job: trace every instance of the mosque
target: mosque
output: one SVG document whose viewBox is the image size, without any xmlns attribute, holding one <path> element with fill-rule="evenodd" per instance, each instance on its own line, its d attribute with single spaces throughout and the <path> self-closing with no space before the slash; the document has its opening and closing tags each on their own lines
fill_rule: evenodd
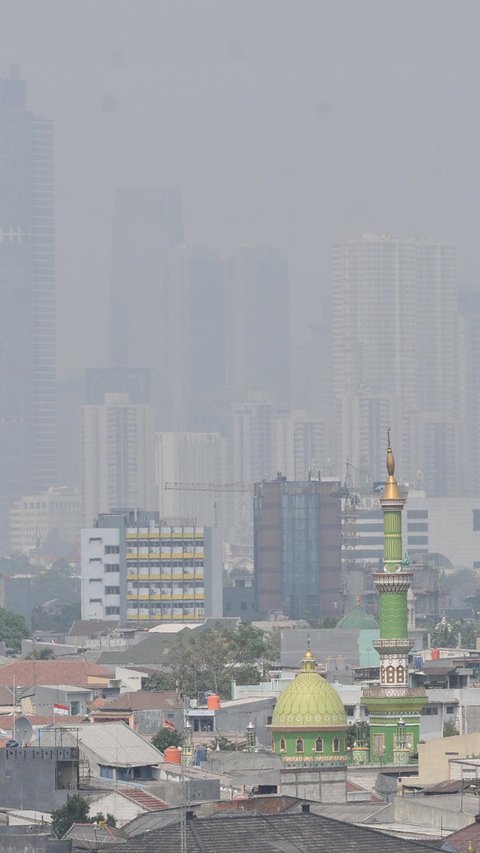
<svg viewBox="0 0 480 853">
<path fill-rule="evenodd" d="M 347 742 L 348 726 L 344 707 L 336 690 L 317 669 L 316 662 L 310 649 L 306 651 L 297 676 L 281 694 L 275 708 L 271 726 L 273 751 L 281 756 L 286 768 L 340 768 L 348 763 L 406 765 L 417 752 L 420 729 L 420 712 L 427 699 L 424 688 L 411 688 L 408 683 L 408 655 L 413 645 L 408 636 L 408 617 L 407 598 L 413 576 L 407 559 L 403 559 L 402 538 L 402 512 L 405 500 L 395 477 L 395 461 L 388 432 L 387 479 L 381 503 L 383 514 L 384 544 L 383 571 L 373 573 L 373 580 L 379 595 L 379 617 L 380 637 L 372 642 L 380 657 L 380 680 L 378 685 L 364 687 L 361 700 L 369 712 L 369 741 L 356 740 L 351 744 Z M 349 626 L 351 622 L 372 628 L 377 624 L 364 613 L 358 603 L 353 611 L 341 620 Z"/>
</svg>

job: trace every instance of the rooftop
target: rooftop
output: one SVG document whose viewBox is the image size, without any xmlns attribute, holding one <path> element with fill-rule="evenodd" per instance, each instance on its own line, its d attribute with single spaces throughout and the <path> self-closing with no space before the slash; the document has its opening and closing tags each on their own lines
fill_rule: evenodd
<svg viewBox="0 0 480 853">
<path fill-rule="evenodd" d="M 163 762 L 163 756 L 158 750 L 122 722 L 105 723 L 81 725 L 74 728 L 71 733 L 72 744 L 88 750 L 95 754 L 101 764 L 117 767 L 146 766 L 156 766 Z M 64 732 L 68 732 L 68 727 L 62 726 Z"/>
<path fill-rule="evenodd" d="M 261 849 L 265 851 L 313 851 L 341 851 L 345 853 L 420 853 L 427 850 L 431 851 L 431 847 L 423 844 L 393 837 L 362 826 L 357 826 L 314 814 L 287 814 L 267 815 L 255 813 L 187 819 L 187 853 L 244 853 L 249 850 Z M 162 853 L 178 853 L 180 846 L 180 824 L 176 822 L 160 829 L 131 838 L 123 848 L 124 853 L 156 853 L 161 849 Z"/>
<path fill-rule="evenodd" d="M 15 683 L 17 687 L 29 687 L 35 685 L 44 685 L 95 686 L 113 677 L 113 671 L 109 668 L 82 660 L 59 661 L 55 660 L 18 660 L 0 667 L 0 685 L 11 687 Z"/>
<path fill-rule="evenodd" d="M 182 705 L 174 691 L 138 691 L 134 692 L 127 692 L 115 697 L 101 706 L 101 712 L 118 711 L 153 710 L 180 709 Z"/>
</svg>

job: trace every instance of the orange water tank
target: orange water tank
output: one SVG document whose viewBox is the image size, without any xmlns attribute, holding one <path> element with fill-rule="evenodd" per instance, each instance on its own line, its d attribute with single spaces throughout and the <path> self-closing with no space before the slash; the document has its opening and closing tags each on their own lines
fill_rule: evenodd
<svg viewBox="0 0 480 853">
<path fill-rule="evenodd" d="M 179 747 L 175 746 L 169 746 L 164 751 L 164 760 L 169 763 L 176 764 L 181 764 L 182 756 L 182 751 Z"/>
<path fill-rule="evenodd" d="M 221 706 L 220 703 L 220 699 L 219 695 L 215 694 L 210 694 L 207 698 L 207 708 L 210 710 L 219 710 Z"/>
<path fill-rule="evenodd" d="M 440 659 L 440 650 L 437 648 L 432 648 L 431 657 L 432 660 L 436 660 Z"/>
</svg>

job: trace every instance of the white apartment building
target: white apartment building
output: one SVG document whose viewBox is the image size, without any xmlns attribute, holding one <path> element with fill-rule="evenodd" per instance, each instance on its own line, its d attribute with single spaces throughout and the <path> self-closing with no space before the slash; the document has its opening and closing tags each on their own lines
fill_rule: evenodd
<svg viewBox="0 0 480 853">
<path fill-rule="evenodd" d="M 132 507 L 143 507 L 150 511 L 158 508 L 155 487 L 154 464 L 154 419 L 152 405 L 130 403 L 128 394 L 122 393 L 105 394 L 105 402 L 101 404 L 87 404 L 82 407 L 82 448 L 84 523 L 89 527 L 98 514 L 121 508 Z"/>
<path fill-rule="evenodd" d="M 28 553 L 33 551 L 45 542 L 50 533 L 55 532 L 65 541 L 73 543 L 79 539 L 82 522 L 82 502 L 80 490 L 63 487 L 51 487 L 44 492 L 39 494 L 25 496 L 15 503 L 9 513 L 9 530 L 10 546 L 13 552 Z"/>
<path fill-rule="evenodd" d="M 81 531 L 82 619 L 111 619 L 147 627 L 155 624 L 178 622 L 193 623 L 202 622 L 206 616 L 221 617 L 223 603 L 221 538 L 218 529 L 186 525 L 170 526 L 159 523 L 158 513 L 132 510 L 98 516 L 97 526 Z"/>
</svg>

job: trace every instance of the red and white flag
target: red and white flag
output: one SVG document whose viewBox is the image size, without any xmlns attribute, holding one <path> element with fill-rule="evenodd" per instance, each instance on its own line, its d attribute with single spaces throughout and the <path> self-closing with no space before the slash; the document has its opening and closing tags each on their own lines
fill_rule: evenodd
<svg viewBox="0 0 480 853">
<path fill-rule="evenodd" d="M 173 731 L 176 731 L 176 727 L 175 727 L 174 723 L 167 719 L 163 718 L 162 720 L 162 724 L 163 728 Z"/>
<path fill-rule="evenodd" d="M 54 715 L 69 715 L 69 707 L 66 705 L 61 704 L 57 703 L 53 703 L 53 711 Z"/>
</svg>

